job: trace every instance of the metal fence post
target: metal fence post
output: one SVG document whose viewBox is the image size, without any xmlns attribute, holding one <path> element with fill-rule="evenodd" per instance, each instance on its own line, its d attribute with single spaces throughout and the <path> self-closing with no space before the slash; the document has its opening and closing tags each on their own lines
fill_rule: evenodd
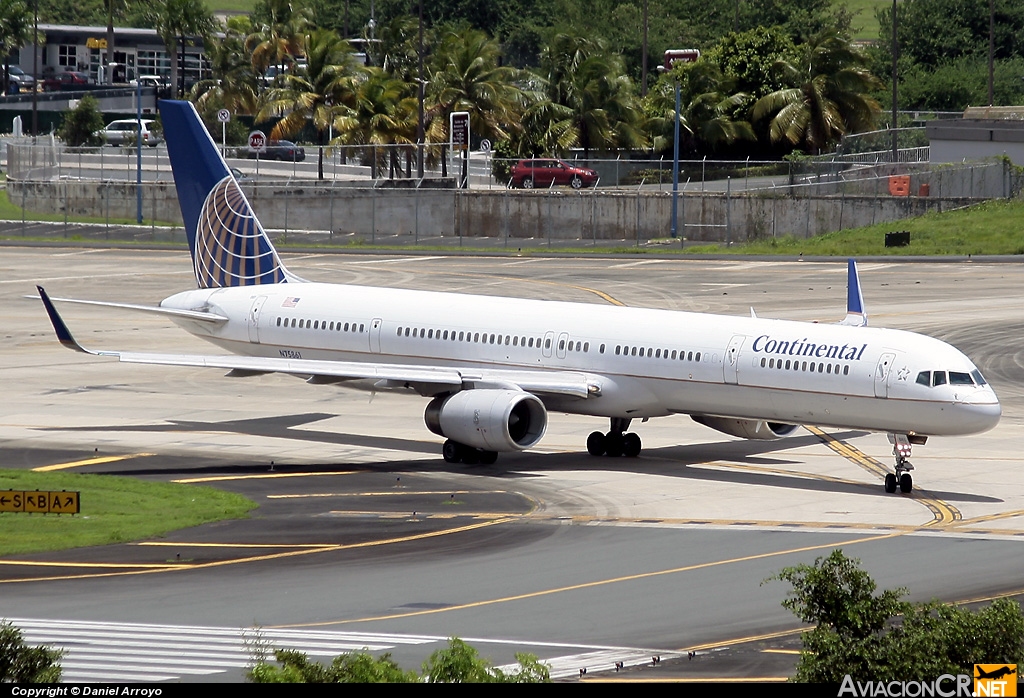
<svg viewBox="0 0 1024 698">
<path fill-rule="evenodd" d="M 727 179 L 725 207 L 726 221 L 726 241 L 727 247 L 731 247 L 731 217 L 730 213 L 731 205 L 731 175 Z"/>
</svg>

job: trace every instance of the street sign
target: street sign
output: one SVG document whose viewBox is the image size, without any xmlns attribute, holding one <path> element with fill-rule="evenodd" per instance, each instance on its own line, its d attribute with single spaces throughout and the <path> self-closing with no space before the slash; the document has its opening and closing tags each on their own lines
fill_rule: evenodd
<svg viewBox="0 0 1024 698">
<path fill-rule="evenodd" d="M 220 109 L 217 113 L 217 118 L 220 123 L 226 123 L 230 121 L 231 116 L 231 112 L 227 109 Z"/>
<path fill-rule="evenodd" d="M 6 490 L 0 492 L 0 512 L 39 513 L 70 514 L 77 514 L 80 510 L 79 499 L 80 493 L 76 491 L 24 491 Z"/>
<path fill-rule="evenodd" d="M 485 153 L 490 152 L 492 143 L 487 139 L 483 139 L 480 143 L 480 150 Z"/>
<path fill-rule="evenodd" d="M 450 115 L 450 130 L 451 146 L 453 150 L 459 150 L 468 149 L 470 141 L 470 121 L 468 112 L 452 112 Z"/>
<path fill-rule="evenodd" d="M 249 147 L 258 152 L 264 152 L 266 148 L 267 139 L 265 134 L 261 131 L 257 130 L 250 133 L 248 139 Z"/>
</svg>

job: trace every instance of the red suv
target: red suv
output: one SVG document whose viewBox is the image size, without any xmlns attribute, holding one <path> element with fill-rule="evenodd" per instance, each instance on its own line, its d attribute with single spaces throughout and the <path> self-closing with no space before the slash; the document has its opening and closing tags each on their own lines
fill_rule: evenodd
<svg viewBox="0 0 1024 698">
<path fill-rule="evenodd" d="M 558 159 L 542 159 L 520 160 L 511 170 L 511 187 L 517 188 L 531 189 L 537 187 L 548 187 L 554 185 L 567 185 L 575 189 L 593 186 L 598 181 L 599 177 L 596 171 L 587 168 L 577 167 Z"/>
</svg>

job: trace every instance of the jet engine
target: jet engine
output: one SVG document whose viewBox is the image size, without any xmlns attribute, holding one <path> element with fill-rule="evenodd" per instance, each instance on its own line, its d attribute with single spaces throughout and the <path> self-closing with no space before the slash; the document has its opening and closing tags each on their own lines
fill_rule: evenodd
<svg viewBox="0 0 1024 698">
<path fill-rule="evenodd" d="M 790 435 L 797 429 L 797 425 L 759 420 L 737 419 L 732 418 L 697 415 L 692 415 L 691 418 L 698 423 L 727 434 L 753 440 L 774 440 Z"/>
<path fill-rule="evenodd" d="M 424 414 L 425 425 L 434 433 L 465 445 L 489 451 L 504 452 L 524 450 L 533 446 L 541 439 L 546 430 L 547 412 L 541 400 L 532 394 L 519 390 L 485 389 L 468 389 L 446 396 L 438 396 L 429 403 Z"/>
</svg>

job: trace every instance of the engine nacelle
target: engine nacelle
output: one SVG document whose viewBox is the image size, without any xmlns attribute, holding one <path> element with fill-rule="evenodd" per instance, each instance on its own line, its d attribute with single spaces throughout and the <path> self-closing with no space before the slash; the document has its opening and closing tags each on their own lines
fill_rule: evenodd
<svg viewBox="0 0 1024 698">
<path fill-rule="evenodd" d="M 759 420 L 751 420 L 699 415 L 692 415 L 691 418 L 698 423 L 727 434 L 753 440 L 774 440 L 790 435 L 797 429 L 797 425 Z"/>
<path fill-rule="evenodd" d="M 440 396 L 433 399 L 426 409 L 424 419 L 427 427 L 434 433 L 465 445 L 496 452 L 520 451 L 534 446 L 545 434 L 547 417 L 546 409 L 540 399 L 529 393 L 517 390 L 481 389 L 461 390 L 447 397 Z"/>
</svg>

